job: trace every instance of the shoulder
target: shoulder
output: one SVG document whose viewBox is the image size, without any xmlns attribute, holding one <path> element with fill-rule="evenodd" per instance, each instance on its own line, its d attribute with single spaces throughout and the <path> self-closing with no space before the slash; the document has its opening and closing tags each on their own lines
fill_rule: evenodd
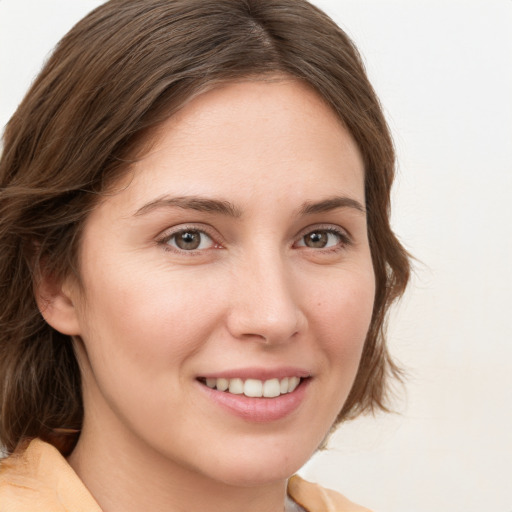
<svg viewBox="0 0 512 512">
<path fill-rule="evenodd" d="M 288 488 L 288 493 L 293 500 L 301 506 L 308 512 L 371 512 L 370 510 L 352 502 L 344 496 L 332 490 L 324 488 L 317 484 L 306 481 L 296 475 L 289 479 Z"/>
<path fill-rule="evenodd" d="M 0 512 L 67 512 L 71 510 L 75 512 L 102 512 L 76 474 L 56 448 L 35 438 L 23 449 L 18 450 L 12 455 L 0 461 Z"/>
</svg>

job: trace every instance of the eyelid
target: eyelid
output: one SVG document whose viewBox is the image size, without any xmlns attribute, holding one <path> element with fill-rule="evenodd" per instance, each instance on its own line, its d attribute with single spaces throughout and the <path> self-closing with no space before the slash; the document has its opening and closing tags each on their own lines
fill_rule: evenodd
<svg viewBox="0 0 512 512">
<path fill-rule="evenodd" d="M 335 247 L 331 247 L 323 249 L 324 251 L 334 250 L 340 246 L 345 247 L 351 245 L 353 242 L 352 236 L 350 234 L 347 230 L 337 225 L 331 224 L 315 224 L 306 227 L 300 231 L 296 239 L 295 245 L 308 234 L 317 231 L 324 231 L 338 235 L 341 241 L 339 245 Z M 321 251 L 322 249 L 316 249 L 310 248 L 316 251 Z M 311 249 L 306 246 L 299 246 L 309 249 Z"/>
<path fill-rule="evenodd" d="M 156 244 L 164 246 L 165 250 L 166 250 L 180 254 L 184 254 L 191 255 L 203 253 L 211 249 L 221 248 L 223 245 L 223 240 L 216 230 L 202 223 L 186 223 L 184 224 L 179 224 L 165 230 L 156 237 Z M 213 243 L 213 247 L 207 249 L 183 250 L 168 245 L 167 242 L 174 236 L 187 230 L 199 232 L 209 237 Z"/>
<path fill-rule="evenodd" d="M 225 243 L 221 235 L 210 226 L 200 223 L 184 223 L 168 228 L 156 237 L 156 244 L 165 246 L 165 250 L 178 253 L 191 255 L 203 253 L 213 248 L 217 249 L 223 247 Z M 177 234 L 186 230 L 197 231 L 203 233 L 211 239 L 214 245 L 212 248 L 186 251 L 175 248 L 167 244 L 167 241 Z M 336 234 L 340 239 L 340 243 L 333 247 L 323 248 L 310 248 L 306 246 L 299 246 L 316 251 L 334 251 L 351 245 L 353 242 L 352 238 L 348 231 L 338 225 L 330 224 L 313 224 L 302 229 L 296 237 L 294 246 L 305 236 L 310 233 L 316 231 L 325 231 Z"/>
</svg>

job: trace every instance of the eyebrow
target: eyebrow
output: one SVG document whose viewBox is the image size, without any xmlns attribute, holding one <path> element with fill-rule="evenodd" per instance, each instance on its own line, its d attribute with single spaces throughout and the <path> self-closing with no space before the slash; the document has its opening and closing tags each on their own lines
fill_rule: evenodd
<svg viewBox="0 0 512 512">
<path fill-rule="evenodd" d="M 176 207 L 184 209 L 188 209 L 202 212 L 217 213 L 228 216 L 237 218 L 241 216 L 242 212 L 238 208 L 228 201 L 201 197 L 199 196 L 183 196 L 177 197 L 163 196 L 142 206 L 133 216 L 138 216 L 146 214 L 156 209 L 172 207 Z"/>
<path fill-rule="evenodd" d="M 323 213 L 340 208 L 352 208 L 366 215 L 366 208 L 358 201 L 352 198 L 344 196 L 334 196 L 318 202 L 306 202 L 301 208 L 299 213 L 302 215 L 310 215 L 319 213 Z"/>
<path fill-rule="evenodd" d="M 141 216 L 157 209 L 175 207 L 210 213 L 217 213 L 231 217 L 238 218 L 242 216 L 242 211 L 229 201 L 203 197 L 199 196 L 181 196 L 177 197 L 163 196 L 146 204 L 136 211 L 135 216 Z M 354 209 L 364 214 L 366 213 L 365 207 L 357 200 L 344 196 L 335 196 L 316 202 L 307 202 L 303 204 L 299 211 L 299 215 L 304 216 L 327 212 L 340 208 L 349 208 Z"/>
</svg>

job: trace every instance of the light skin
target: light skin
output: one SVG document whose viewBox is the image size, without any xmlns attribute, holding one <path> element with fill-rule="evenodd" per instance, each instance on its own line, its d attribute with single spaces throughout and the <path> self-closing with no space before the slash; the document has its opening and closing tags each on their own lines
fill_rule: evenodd
<svg viewBox="0 0 512 512">
<path fill-rule="evenodd" d="M 373 307 L 375 284 L 366 226 L 363 163 L 354 140 L 325 103 L 306 86 L 292 79 L 269 81 L 258 80 L 227 84 L 198 96 L 159 128 L 150 152 L 140 159 L 91 213 L 85 224 L 79 256 L 81 287 L 71 277 L 59 286 L 43 284 L 39 294 L 49 301 L 42 312 L 49 323 L 62 332 L 74 336 L 83 378 L 85 417 L 81 437 L 69 461 L 105 512 L 245 511 L 282 512 L 287 478 L 305 463 L 321 443 L 345 401 L 356 374 Z M 203 376 L 242 375 L 300 372 L 307 376 L 297 388 L 293 407 L 277 417 L 239 415 L 212 398 L 218 392 L 206 387 Z M 273 398 L 253 398 L 258 405 Z"/>
</svg>

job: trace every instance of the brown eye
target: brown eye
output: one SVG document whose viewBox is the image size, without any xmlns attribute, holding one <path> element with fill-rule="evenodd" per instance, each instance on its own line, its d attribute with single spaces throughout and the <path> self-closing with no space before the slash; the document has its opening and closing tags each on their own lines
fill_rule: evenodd
<svg viewBox="0 0 512 512">
<path fill-rule="evenodd" d="M 304 243 L 307 247 L 314 248 L 323 248 L 327 245 L 328 241 L 328 233 L 325 231 L 315 231 L 304 236 Z"/>
<path fill-rule="evenodd" d="M 335 248 L 338 246 L 344 246 L 350 243 L 346 235 L 333 229 L 316 229 L 302 236 L 297 243 L 297 247 L 305 247 L 313 249 L 324 249 Z"/>
<path fill-rule="evenodd" d="M 197 230 L 192 230 L 184 230 L 176 233 L 171 236 L 166 243 L 171 246 L 183 251 L 190 251 L 206 249 L 212 247 L 213 243 L 212 239 L 204 232 Z"/>
</svg>

